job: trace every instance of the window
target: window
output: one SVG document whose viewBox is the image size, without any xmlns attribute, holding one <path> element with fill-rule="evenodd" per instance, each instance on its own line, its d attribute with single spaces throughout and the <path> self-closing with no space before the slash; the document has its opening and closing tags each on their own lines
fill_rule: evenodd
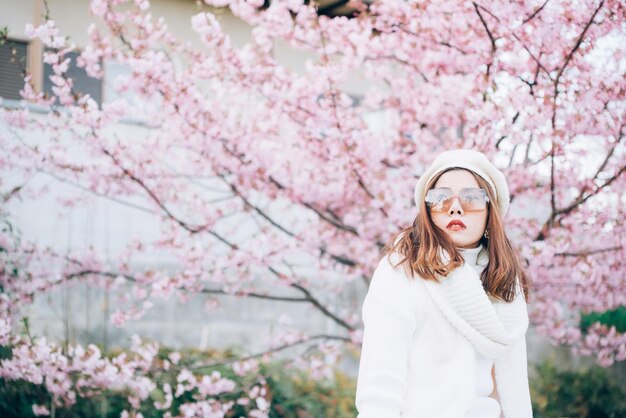
<svg viewBox="0 0 626 418">
<path fill-rule="evenodd" d="M 100 105 L 102 101 L 102 82 L 101 80 L 89 77 L 83 68 L 79 68 L 76 64 L 76 59 L 79 55 L 79 52 L 72 51 L 65 54 L 64 58 L 70 58 L 71 62 L 65 76 L 73 80 L 73 91 L 84 94 L 88 94 Z M 44 69 L 43 92 L 53 95 L 52 89 L 53 85 L 49 78 L 53 73 L 52 67 L 50 64 L 44 63 Z"/>
<path fill-rule="evenodd" d="M 24 85 L 24 71 L 26 70 L 27 58 L 27 42 L 8 39 L 0 46 L 0 97 L 8 99 L 17 100 L 21 100 L 20 91 Z"/>
<path fill-rule="evenodd" d="M 105 60 L 103 64 L 104 73 L 103 82 L 103 103 L 109 103 L 118 100 L 123 100 L 129 105 L 129 112 L 125 117 L 139 123 L 144 123 L 147 116 L 159 112 L 162 107 L 163 100 L 160 95 L 154 94 L 147 98 L 138 92 L 133 88 L 136 84 L 131 82 L 132 86 L 124 89 L 118 89 L 120 82 L 125 85 L 128 84 L 127 79 L 131 77 L 132 73 L 132 69 L 128 65 L 111 60 Z"/>
<path fill-rule="evenodd" d="M 124 64 L 121 64 L 115 61 L 107 60 L 104 64 L 104 101 L 109 102 L 119 99 L 124 99 L 129 103 L 133 103 L 135 94 L 131 91 L 120 92 L 116 91 L 115 87 L 119 77 L 127 76 L 131 74 L 131 70 L 129 66 Z"/>
</svg>

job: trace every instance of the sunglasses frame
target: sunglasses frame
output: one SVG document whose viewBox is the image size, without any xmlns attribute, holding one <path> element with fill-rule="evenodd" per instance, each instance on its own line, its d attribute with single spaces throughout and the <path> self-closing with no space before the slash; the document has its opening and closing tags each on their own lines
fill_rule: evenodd
<svg viewBox="0 0 626 418">
<path fill-rule="evenodd" d="M 448 200 L 453 200 L 456 196 L 459 200 L 459 203 L 464 211 L 468 212 L 477 211 L 481 211 L 487 209 L 489 201 L 490 201 L 489 197 L 484 189 L 475 187 L 464 188 L 459 191 L 459 193 L 453 194 L 446 198 L 437 202 L 429 201 L 429 193 L 440 190 L 448 190 L 452 193 L 452 189 L 445 187 L 439 187 L 441 188 L 432 189 L 428 190 L 425 196 L 425 201 L 428 208 L 432 211 L 432 207 L 436 204 Z M 463 202 L 464 202 L 460 195 L 469 190 L 474 191 L 478 190 L 484 199 L 484 207 L 480 209 L 467 209 Z M 445 212 L 448 210 L 443 210 L 444 205 L 442 205 L 442 210 L 436 210 L 433 212 L 437 213 Z"/>
</svg>

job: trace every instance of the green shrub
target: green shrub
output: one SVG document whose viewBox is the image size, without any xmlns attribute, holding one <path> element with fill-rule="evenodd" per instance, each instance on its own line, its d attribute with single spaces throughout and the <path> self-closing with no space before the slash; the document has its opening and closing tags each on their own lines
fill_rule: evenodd
<svg viewBox="0 0 626 418">
<path fill-rule="evenodd" d="M 598 367 L 577 371 L 567 371 L 559 370 L 550 360 L 535 366 L 536 375 L 530 383 L 534 414 L 534 418 L 611 418 L 626 417 L 626 389 L 605 369 Z"/>
<path fill-rule="evenodd" d="M 37 385 L 23 381 L 6 381 L 0 378 L 0 417 L 8 418 L 34 417 L 32 409 L 33 404 L 44 404 L 49 403 L 50 396 L 43 385 Z"/>
<path fill-rule="evenodd" d="M 615 326 L 617 331 L 621 333 L 626 332 L 626 307 L 622 306 L 615 309 L 602 312 L 601 313 L 593 312 L 581 315 L 580 322 L 580 328 L 584 333 L 593 323 L 598 322 L 608 327 Z"/>
<path fill-rule="evenodd" d="M 354 403 L 354 397 L 356 389 L 356 382 L 337 370 L 334 371 L 334 380 L 314 380 L 305 372 L 279 368 L 270 373 L 271 377 L 268 381 L 273 400 L 270 418 L 287 417 L 310 418 L 326 417 L 333 418 L 354 417 L 357 413 Z"/>
</svg>

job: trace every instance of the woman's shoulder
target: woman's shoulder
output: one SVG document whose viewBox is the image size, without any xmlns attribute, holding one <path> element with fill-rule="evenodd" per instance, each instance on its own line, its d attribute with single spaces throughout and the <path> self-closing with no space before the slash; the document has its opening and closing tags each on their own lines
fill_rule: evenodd
<svg viewBox="0 0 626 418">
<path fill-rule="evenodd" d="M 419 276 L 410 277 L 408 273 L 408 269 L 403 261 L 404 256 L 395 251 L 385 255 L 380 259 L 372 277 L 369 287 L 368 293 L 386 301 L 403 306 L 408 307 L 414 306 L 416 302 L 415 297 L 420 287 L 418 286 Z"/>
</svg>

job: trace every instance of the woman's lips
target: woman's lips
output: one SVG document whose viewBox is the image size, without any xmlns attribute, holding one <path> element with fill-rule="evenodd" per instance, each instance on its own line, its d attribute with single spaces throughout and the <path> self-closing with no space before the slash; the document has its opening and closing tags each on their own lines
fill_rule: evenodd
<svg viewBox="0 0 626 418">
<path fill-rule="evenodd" d="M 454 231 L 460 231 L 465 229 L 467 228 L 459 225 L 454 225 L 446 228 L 449 230 Z"/>
<path fill-rule="evenodd" d="M 466 229 L 466 227 L 464 223 L 458 220 L 453 220 L 447 225 L 447 229 L 454 231 L 460 231 Z"/>
</svg>

